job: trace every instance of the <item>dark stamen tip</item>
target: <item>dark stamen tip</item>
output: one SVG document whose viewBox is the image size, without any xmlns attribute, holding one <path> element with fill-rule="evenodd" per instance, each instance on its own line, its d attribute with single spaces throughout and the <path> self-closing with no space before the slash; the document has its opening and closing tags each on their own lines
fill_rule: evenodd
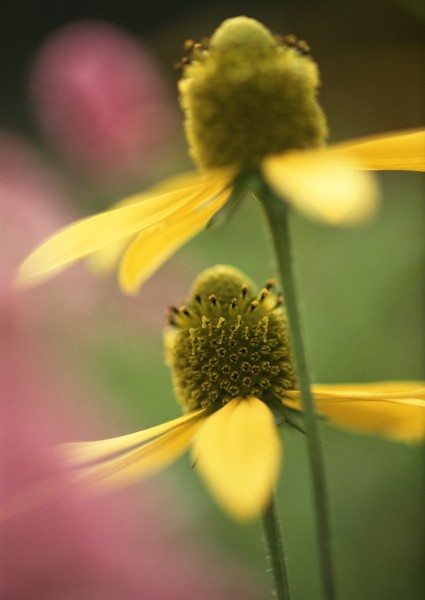
<svg viewBox="0 0 425 600">
<path fill-rule="evenodd" d="M 298 40 L 296 46 L 300 53 L 304 55 L 308 55 L 311 51 L 311 49 L 308 43 L 304 40 Z"/>
<path fill-rule="evenodd" d="M 184 41 L 183 46 L 183 50 L 186 52 L 191 52 L 195 46 L 196 42 L 195 41 L 191 39 L 188 39 Z"/>
<path fill-rule="evenodd" d="M 287 46 L 295 46 L 297 42 L 298 41 L 296 36 L 293 34 L 288 34 L 284 36 L 284 41 Z"/>
</svg>

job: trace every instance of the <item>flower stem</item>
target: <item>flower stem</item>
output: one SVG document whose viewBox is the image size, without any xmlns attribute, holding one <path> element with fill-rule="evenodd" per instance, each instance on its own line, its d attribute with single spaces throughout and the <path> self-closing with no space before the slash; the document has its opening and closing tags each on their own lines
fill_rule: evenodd
<svg viewBox="0 0 425 600">
<path fill-rule="evenodd" d="M 326 600 L 336 600 L 336 593 L 333 572 L 332 557 L 330 539 L 330 529 L 329 510 L 325 477 L 323 454 L 313 398 L 310 387 L 310 380 L 302 334 L 294 277 L 292 255 L 288 223 L 289 210 L 282 200 L 276 197 L 270 189 L 262 189 L 261 196 L 271 231 L 286 308 L 298 383 L 301 391 L 311 472 L 315 509 L 321 571 L 323 595 Z"/>
<path fill-rule="evenodd" d="M 279 600 L 290 600 L 290 593 L 286 567 L 286 563 L 284 555 L 278 514 L 275 499 L 272 497 L 268 507 L 265 511 L 262 517 L 263 531 L 266 544 L 268 551 L 268 557 L 274 581 L 275 589 L 275 597 Z"/>
</svg>

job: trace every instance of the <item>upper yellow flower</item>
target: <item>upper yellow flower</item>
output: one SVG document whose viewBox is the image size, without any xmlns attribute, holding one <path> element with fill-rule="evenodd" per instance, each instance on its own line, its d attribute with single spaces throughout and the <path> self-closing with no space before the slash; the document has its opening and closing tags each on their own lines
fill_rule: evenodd
<svg viewBox="0 0 425 600">
<path fill-rule="evenodd" d="M 286 334 L 285 321 L 280 298 L 274 294 L 272 281 L 256 295 L 251 282 L 242 274 L 231 267 L 216 267 L 205 272 L 196 282 L 186 307 L 171 310 L 170 321 L 171 326 L 166 335 L 167 359 L 172 369 L 175 390 L 186 414 L 167 423 L 136 433 L 108 440 L 65 445 L 64 451 L 66 458 L 89 484 L 102 487 L 119 484 L 147 475 L 165 466 L 192 446 L 194 465 L 222 506 L 236 518 L 247 519 L 257 516 L 265 509 L 276 484 L 283 452 L 277 426 L 296 420 L 300 405 Z M 334 423 L 407 441 L 419 441 L 425 437 L 425 386 L 412 382 L 385 383 L 330 386 L 316 385 L 313 390 L 318 411 Z"/>
<path fill-rule="evenodd" d="M 190 152 L 200 170 L 174 178 L 147 192 L 122 201 L 106 212 L 83 219 L 61 230 L 35 250 L 22 265 L 19 275 L 20 282 L 31 283 L 47 278 L 77 260 L 90 255 L 93 264 L 99 268 L 112 267 L 119 259 L 119 281 L 123 290 L 131 294 L 179 247 L 204 228 L 213 216 L 230 200 L 249 190 L 261 198 L 261 189 L 270 188 L 291 206 L 308 216 L 335 225 L 355 224 L 374 215 L 378 200 L 377 186 L 368 170 L 425 170 L 425 130 L 396 133 L 353 141 L 348 143 L 325 146 L 327 131 L 325 119 L 317 100 L 319 78 L 317 66 L 308 54 L 307 45 L 291 36 L 277 38 L 258 22 L 245 16 L 224 21 L 206 45 L 188 43 L 189 56 L 184 60 L 179 88 Z"/>
</svg>

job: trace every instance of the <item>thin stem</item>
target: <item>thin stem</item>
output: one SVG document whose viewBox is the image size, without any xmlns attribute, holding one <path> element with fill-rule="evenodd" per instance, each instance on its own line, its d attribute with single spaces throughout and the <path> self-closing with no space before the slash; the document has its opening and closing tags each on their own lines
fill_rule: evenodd
<svg viewBox="0 0 425 600">
<path fill-rule="evenodd" d="M 273 239 L 273 243 L 279 271 L 281 283 L 284 295 L 298 384 L 301 392 L 304 414 L 312 481 L 315 510 L 323 593 L 325 600 L 336 600 L 336 593 L 333 572 L 330 538 L 330 528 L 329 509 L 325 476 L 323 455 L 313 398 L 310 387 L 310 381 L 303 339 L 294 278 L 293 262 L 288 224 L 288 207 L 269 190 L 265 189 L 260 193 L 267 216 Z"/>
<path fill-rule="evenodd" d="M 283 549 L 279 520 L 275 499 L 272 497 L 269 505 L 262 517 L 263 531 L 266 544 L 268 551 L 268 557 L 271 571 L 272 571 L 275 588 L 275 597 L 279 600 L 290 600 L 290 593 L 285 560 Z"/>
</svg>

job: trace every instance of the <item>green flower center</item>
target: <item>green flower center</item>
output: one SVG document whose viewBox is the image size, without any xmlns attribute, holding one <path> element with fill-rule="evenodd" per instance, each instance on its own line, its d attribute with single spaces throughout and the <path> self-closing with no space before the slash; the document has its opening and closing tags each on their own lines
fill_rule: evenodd
<svg viewBox="0 0 425 600">
<path fill-rule="evenodd" d="M 202 169 L 233 165 L 243 169 L 257 168 L 265 155 L 295 149 L 319 146 L 323 144 L 327 133 L 325 118 L 317 100 L 319 78 L 317 66 L 308 55 L 308 45 L 294 37 L 278 38 L 272 35 L 269 30 L 255 20 L 243 16 L 225 21 L 216 31 L 210 41 L 203 44 L 187 43 L 189 54 L 182 62 L 183 73 L 179 85 L 181 105 L 185 114 L 185 127 L 192 157 Z"/>
<path fill-rule="evenodd" d="M 172 327 L 166 338 L 168 362 L 172 369 L 177 397 L 188 411 L 208 407 L 219 407 L 233 398 L 253 396 L 270 403 L 283 400 L 285 391 L 295 387 L 294 371 L 291 362 L 281 298 L 276 295 L 273 282 L 268 282 L 258 295 L 254 291 L 254 286 L 242 273 L 230 267 L 218 266 L 204 272 L 196 282 L 187 304 L 179 309 L 170 308 L 170 323 Z"/>
</svg>

